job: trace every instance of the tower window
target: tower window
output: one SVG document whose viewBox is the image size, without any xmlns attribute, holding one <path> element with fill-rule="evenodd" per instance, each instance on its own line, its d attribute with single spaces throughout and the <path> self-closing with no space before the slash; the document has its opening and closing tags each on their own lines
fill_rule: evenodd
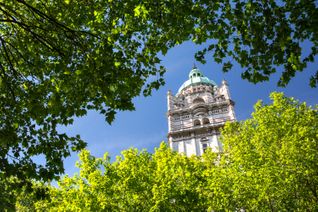
<svg viewBox="0 0 318 212">
<path fill-rule="evenodd" d="M 201 125 L 200 120 L 195 120 L 194 122 L 194 126 L 200 126 Z"/>
<path fill-rule="evenodd" d="M 228 108 L 225 107 L 220 110 L 223 112 L 228 112 Z"/>
<path fill-rule="evenodd" d="M 203 152 L 205 153 L 208 147 L 208 144 L 207 143 L 203 143 L 202 146 Z"/>
<path fill-rule="evenodd" d="M 208 118 L 204 118 L 203 121 L 203 125 L 209 124 L 210 122 Z"/>
<path fill-rule="evenodd" d="M 193 100 L 193 104 L 204 103 L 205 103 L 203 99 L 199 97 Z"/>
</svg>

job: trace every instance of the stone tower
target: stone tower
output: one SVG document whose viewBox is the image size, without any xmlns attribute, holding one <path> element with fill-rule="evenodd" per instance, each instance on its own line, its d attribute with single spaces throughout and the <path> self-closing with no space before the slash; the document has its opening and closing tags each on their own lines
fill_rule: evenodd
<svg viewBox="0 0 318 212">
<path fill-rule="evenodd" d="M 168 129 L 169 127 L 168 140 L 169 146 L 174 150 L 189 156 L 194 155 L 201 156 L 209 146 L 214 152 L 222 151 L 222 145 L 219 140 L 220 128 L 223 127 L 226 121 L 235 121 L 234 103 L 231 99 L 227 82 L 223 80 L 221 85 L 217 86 L 215 82 L 204 76 L 200 70 L 195 67 L 189 72 L 189 78 L 179 89 L 176 95 L 173 95 L 169 90 L 167 95 L 168 103 Z"/>
</svg>

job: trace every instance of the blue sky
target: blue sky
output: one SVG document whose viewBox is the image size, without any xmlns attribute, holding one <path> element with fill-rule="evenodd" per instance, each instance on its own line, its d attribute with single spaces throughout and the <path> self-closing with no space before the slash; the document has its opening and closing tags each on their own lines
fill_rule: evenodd
<svg viewBox="0 0 318 212">
<path fill-rule="evenodd" d="M 65 131 L 70 135 L 80 134 L 82 138 L 88 143 L 87 149 L 96 157 L 101 157 L 105 152 L 109 152 L 112 159 L 123 150 L 131 147 L 135 147 L 139 149 L 146 149 L 151 152 L 163 141 L 166 141 L 167 129 L 168 129 L 166 116 L 167 108 L 166 94 L 169 89 L 175 94 L 184 81 L 188 79 L 188 74 L 195 62 L 194 55 L 196 51 L 202 48 L 191 43 L 187 42 L 168 51 L 167 55 L 162 58 L 162 63 L 167 69 L 165 76 L 166 85 L 162 87 L 157 91 L 153 91 L 152 96 L 146 98 L 140 97 L 134 99 L 136 110 L 132 111 L 118 113 L 114 122 L 111 126 L 107 124 L 103 116 L 96 112 L 90 111 L 87 116 L 75 120 L 73 125 L 66 128 Z M 212 58 L 209 54 L 207 65 L 196 62 L 197 67 L 209 78 L 213 80 L 219 85 L 223 79 L 228 81 L 232 99 L 236 102 L 235 111 L 238 120 L 243 120 L 249 118 L 255 104 L 257 100 L 261 99 L 265 102 L 269 102 L 269 94 L 274 91 L 282 91 L 287 95 L 306 102 L 310 105 L 314 105 L 318 103 L 318 89 L 309 88 L 309 78 L 317 69 L 317 62 L 308 66 L 306 70 L 300 73 L 297 73 L 286 88 L 277 88 L 276 84 L 278 80 L 279 74 L 273 75 L 269 82 L 260 83 L 256 85 L 241 79 L 240 75 L 242 71 L 240 67 L 235 65 L 229 73 L 224 74 L 221 70 L 221 65 L 214 63 Z M 70 175 L 79 170 L 75 167 L 75 163 L 78 158 L 76 152 L 70 158 L 65 159 L 65 173 Z"/>
</svg>

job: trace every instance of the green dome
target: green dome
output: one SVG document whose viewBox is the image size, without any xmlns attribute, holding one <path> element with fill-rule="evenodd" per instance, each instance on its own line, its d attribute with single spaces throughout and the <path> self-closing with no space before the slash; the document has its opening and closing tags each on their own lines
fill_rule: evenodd
<svg viewBox="0 0 318 212">
<path fill-rule="evenodd" d="M 205 77 L 201 71 L 195 67 L 190 71 L 189 75 L 189 79 L 183 83 L 181 87 L 179 88 L 178 93 L 178 94 L 181 93 L 182 90 L 192 85 L 201 84 L 205 84 L 215 86 L 217 86 L 215 82 L 214 81 L 209 79 L 210 78 Z"/>
</svg>

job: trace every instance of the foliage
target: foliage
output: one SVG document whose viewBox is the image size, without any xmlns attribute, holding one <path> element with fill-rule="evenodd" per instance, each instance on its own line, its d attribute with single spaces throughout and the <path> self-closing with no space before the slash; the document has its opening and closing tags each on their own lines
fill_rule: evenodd
<svg viewBox="0 0 318 212">
<path fill-rule="evenodd" d="M 79 136 L 71 137 L 57 131 L 58 126 L 72 124 L 74 116 L 84 116 L 89 109 L 94 109 L 105 115 L 106 121 L 111 123 L 117 110 L 134 110 L 132 99 L 139 94 L 144 87 L 144 95 L 150 95 L 151 90 L 163 84 L 162 75 L 165 69 L 156 66 L 160 60 L 149 48 L 142 45 L 147 36 L 138 37 L 142 31 L 147 32 L 142 21 L 137 21 L 138 17 L 131 16 L 130 5 L 123 7 L 122 3 L 102 1 L 32 1 L 16 0 L 12 1 L 0 1 L 0 46 L 1 50 L 0 65 L 0 170 L 8 176 L 28 177 L 46 180 L 51 179 L 64 171 L 62 159 L 70 155 L 70 150 L 79 150 L 86 146 Z M 46 163 L 41 165 L 34 163 L 34 157 L 38 155 L 45 157 Z M 151 76 L 157 76 L 157 81 L 145 81 Z M 126 15 L 128 23 L 122 22 Z"/>
<path fill-rule="evenodd" d="M 283 70 L 278 83 L 279 86 L 286 86 L 290 80 L 299 71 L 303 71 L 307 66 L 307 64 L 314 61 L 317 55 L 317 49 L 318 29 L 317 25 L 318 9 L 317 1 L 311 0 L 286 0 L 278 1 L 272 0 L 264 1 L 243 0 L 209 1 L 203 0 L 196 3 L 196 10 L 198 17 L 195 27 L 194 38 L 197 43 L 208 42 L 212 43 L 208 47 L 197 53 L 197 58 L 201 61 L 205 61 L 204 56 L 207 52 L 212 52 L 215 61 L 223 64 L 223 71 L 229 71 L 232 67 L 232 60 L 238 62 L 244 70 L 241 74 L 242 78 L 254 83 L 267 80 L 273 73 L 277 72 L 277 66 L 283 66 Z M 315 87 L 318 82 L 318 69 L 310 80 L 310 86 Z M 306 43 L 310 49 L 306 50 L 303 48 Z"/>
<path fill-rule="evenodd" d="M 276 66 L 284 65 L 284 69 L 278 85 L 285 86 L 297 71 L 303 71 L 308 63 L 314 61 L 317 53 L 317 3 L 311 0 L 255 1 L 233 1 L 181 0 L 156 1 L 80 0 L 76 1 L 70 0 L 47 1 L 41 0 L 16 0 L 8 1 L 0 0 L 0 115 L 0 170 L 8 176 L 29 177 L 48 180 L 63 172 L 63 158 L 69 156 L 71 150 L 77 151 L 85 147 L 85 143 L 78 137 L 71 137 L 57 130 L 58 126 L 71 124 L 74 116 L 84 116 L 91 108 L 105 115 L 106 121 L 111 123 L 117 110 L 134 110 L 132 99 L 143 91 L 144 95 L 150 95 L 152 89 L 164 84 L 163 76 L 165 69 L 159 65 L 160 61 L 158 54 L 166 54 L 167 50 L 187 40 L 193 40 L 196 44 L 210 43 L 207 48 L 197 53 L 197 59 L 204 62 L 206 52 L 212 52 L 215 62 L 224 63 L 223 71 L 227 71 L 232 67 L 231 58 L 238 62 L 245 70 L 241 76 L 253 82 L 268 80 L 270 75 L 276 71 Z M 46 163 L 42 165 L 34 163 L 34 156 L 45 156 Z M 306 55 L 301 46 L 305 41 L 311 45 L 311 51 Z M 311 86 L 317 85 L 318 71 L 311 79 Z"/>
<path fill-rule="evenodd" d="M 300 103 L 292 98 L 285 98 L 282 93 L 272 93 L 271 98 L 273 102 L 271 105 L 264 105 L 260 100 L 255 106 L 255 112 L 252 114 L 252 118 L 243 122 L 227 125 L 223 131 L 225 148 L 224 156 L 221 163 L 226 165 L 229 172 L 229 176 L 235 188 L 232 193 L 237 208 L 245 208 L 251 210 L 256 210 L 260 209 L 274 211 L 292 211 L 296 210 L 305 211 L 316 211 L 318 198 L 317 194 L 318 190 L 318 120 L 318 107 L 313 109 L 304 103 Z"/>
<path fill-rule="evenodd" d="M 220 155 L 209 150 L 201 157 L 187 157 L 172 151 L 164 142 L 153 154 L 135 149 L 125 150 L 112 164 L 107 154 L 102 158 L 94 158 L 87 150 L 81 151 L 78 166 L 80 170 L 79 174 L 72 177 L 67 176 L 59 181 L 59 187 L 49 187 L 48 199 L 34 202 L 35 208 L 39 211 L 171 211 L 236 211 L 243 209 L 250 211 L 317 211 L 318 173 L 317 161 L 318 153 L 318 111 L 291 98 L 284 97 L 282 93 L 271 93 L 273 104 L 265 105 L 260 101 L 255 106 L 255 111 L 250 119 L 242 122 L 232 123 L 227 123 L 223 131 L 224 152 Z"/>
<path fill-rule="evenodd" d="M 16 189 L 12 189 L 12 184 L 15 184 L 19 182 L 13 178 L 4 178 L 2 173 L 1 175 L 0 173 L 0 190 L 1 188 L 0 200 L 1 204 L 0 205 L 0 209 L 1 211 L 8 210 L 12 210 L 15 208 L 16 194 L 15 192 L 17 191 Z"/>
<path fill-rule="evenodd" d="M 0 175 L 0 187 L 1 191 L 0 196 L 0 211 L 16 211 L 16 202 L 19 202 L 19 207 L 20 211 L 35 211 L 34 202 L 42 199 L 47 198 L 48 186 L 41 183 L 32 181 L 25 179 L 20 179 L 16 177 L 7 177 L 2 172 Z"/>
<path fill-rule="evenodd" d="M 65 177 L 59 181 L 59 188 L 50 187 L 49 200 L 36 202 L 36 208 L 41 211 L 76 211 L 80 210 L 87 211 L 175 211 L 204 210 L 204 197 L 200 196 L 200 192 L 197 188 L 200 182 L 200 175 L 203 167 L 197 157 L 189 158 L 171 151 L 163 142 L 153 155 L 145 151 L 138 152 L 135 148 L 123 151 L 122 156 L 117 158 L 116 162 L 110 163 L 107 153 L 103 158 L 96 158 L 90 155 L 88 151 L 82 151 L 80 155 L 80 162 L 78 165 L 81 170 L 79 174 L 72 177 Z"/>
</svg>

